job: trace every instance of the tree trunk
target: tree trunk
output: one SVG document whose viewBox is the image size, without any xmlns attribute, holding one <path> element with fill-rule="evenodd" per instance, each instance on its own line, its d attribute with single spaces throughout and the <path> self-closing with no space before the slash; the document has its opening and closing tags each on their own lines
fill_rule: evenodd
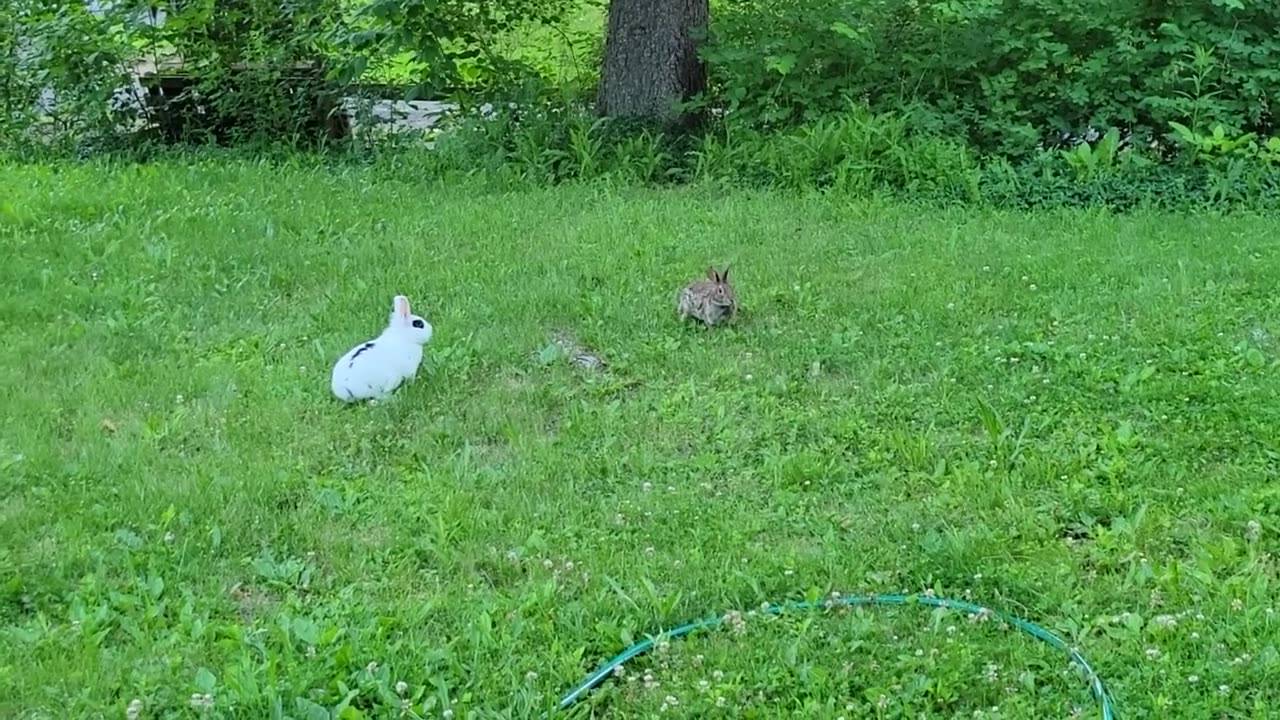
<svg viewBox="0 0 1280 720">
<path fill-rule="evenodd" d="M 706 70 L 697 53 L 698 42 L 705 34 L 709 13 L 709 0 L 610 0 L 597 109 L 600 114 L 609 117 L 639 119 L 669 126 L 686 125 L 692 118 L 681 112 L 677 104 L 699 93 L 706 87 Z"/>
</svg>

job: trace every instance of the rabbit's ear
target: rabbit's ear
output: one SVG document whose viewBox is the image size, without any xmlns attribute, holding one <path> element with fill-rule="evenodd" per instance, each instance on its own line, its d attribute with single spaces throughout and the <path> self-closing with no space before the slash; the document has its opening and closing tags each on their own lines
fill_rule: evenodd
<svg viewBox="0 0 1280 720">
<path fill-rule="evenodd" d="M 709 265 L 706 270 L 706 274 L 707 278 L 714 281 L 718 281 L 719 278 L 718 273 L 714 265 Z"/>
<path fill-rule="evenodd" d="M 722 283 L 727 283 L 728 276 L 731 265 L 726 265 L 723 271 L 719 272 L 719 281 Z"/>
<path fill-rule="evenodd" d="M 410 318 L 410 308 L 408 298 L 402 295 L 396 295 L 393 300 L 393 317 L 399 320 L 406 321 Z"/>
</svg>

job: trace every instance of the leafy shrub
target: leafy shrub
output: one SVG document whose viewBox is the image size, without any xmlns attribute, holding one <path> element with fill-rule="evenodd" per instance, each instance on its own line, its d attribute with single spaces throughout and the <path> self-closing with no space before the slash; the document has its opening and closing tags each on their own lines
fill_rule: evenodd
<svg viewBox="0 0 1280 720">
<path fill-rule="evenodd" d="M 118 95 L 118 89 L 126 85 L 128 58 L 133 48 L 129 36 L 138 23 L 133 14 L 117 8 L 105 10 L 104 17 L 94 16 L 83 3 L 70 0 L 13 0 L 0 20 L 0 98 L 4 114 L 0 119 L 0 141 L 7 147 L 71 137 L 95 136 L 111 132 L 129 118 L 131 105 Z"/>
<path fill-rule="evenodd" d="M 175 135 L 228 143 L 312 139 L 327 125 L 334 92 L 371 70 L 417 83 L 410 95 L 450 93 L 470 110 L 450 121 L 429 155 L 409 154 L 425 172 L 540 184 L 593 180 L 654 184 L 704 182 L 864 195 L 892 193 L 930 202 L 976 202 L 1008 207 L 1103 205 L 1115 208 L 1276 206 L 1280 156 L 1272 111 L 1280 96 L 1280 5 L 1221 0 L 1199 3 L 1013 0 L 750 0 L 716 5 L 708 47 L 714 85 L 701 101 L 715 112 L 704 136 L 678 135 L 595 117 L 588 103 L 603 9 L 600 0 L 532 0 L 480 6 L 458 0 L 316 0 L 199 0 L 179 5 L 157 26 L 147 23 L 141 0 L 123 0 L 94 17 L 79 0 L 14 0 L 14 12 L 0 17 L 1 139 L 9 146 L 39 137 L 108 138 L 120 136 L 137 104 L 119 93 L 136 58 L 180 57 L 199 72 L 190 90 L 145 113 Z M 582 65 L 567 77 L 555 69 L 565 51 Z M 291 65 L 316 62 L 324 73 L 294 75 Z M 504 97 L 493 112 L 477 112 L 484 98 Z M 520 37 L 539 37 L 537 49 L 520 48 Z M 554 76 L 570 87 L 547 84 Z"/>
<path fill-rule="evenodd" d="M 861 196 L 893 188 L 910 193 L 968 194 L 977 161 L 962 145 L 914 133 L 904 117 L 888 114 L 876 116 L 858 110 L 845 114 L 816 120 L 790 130 L 769 132 L 747 129 L 734 129 L 731 123 L 723 135 L 709 135 L 698 147 L 696 177 L 704 179 L 730 179 L 748 184 L 802 189 L 827 189 Z"/>
<path fill-rule="evenodd" d="M 1221 124 L 1215 126 L 1211 132 L 1199 132 L 1179 123 L 1170 123 L 1174 133 L 1174 138 L 1180 145 L 1191 153 L 1196 161 L 1212 165 L 1235 159 L 1257 161 L 1270 165 L 1280 165 L 1280 137 L 1273 137 L 1259 143 L 1255 133 L 1248 133 L 1238 136 L 1230 136 Z"/>
<path fill-rule="evenodd" d="M 354 80 L 369 77 L 412 86 L 409 96 L 451 95 L 467 104 L 480 104 L 480 93 L 515 97 L 553 73 L 555 54 L 572 56 L 572 63 L 593 63 L 591 20 L 602 12 L 595 0 L 524 0 L 500 5 L 428 0 L 209 0 L 156 4 L 141 0 L 116 0 L 91 13 L 83 0 L 13 0 L 14 11 L 0 16 L 0 99 L 6 111 L 0 129 L 9 146 L 33 141 L 32 129 L 102 146 L 102 138 L 127 138 L 138 114 L 169 138 L 234 144 L 249 141 L 292 142 L 342 130 L 333 113 L 339 93 L 348 94 Z M 188 75 L 186 83 L 133 82 L 132 73 L 139 61 L 166 68 L 165 76 Z M 543 28 L 541 53 L 512 45 L 535 28 Z M 587 11 L 570 26 L 553 26 L 568 10 Z M 595 70 L 578 69 L 575 78 L 590 83 Z M 53 91 L 53 107 L 40 107 L 41 98 Z"/>
<path fill-rule="evenodd" d="M 348 77 L 358 77 L 370 66 L 387 57 L 409 56 L 415 83 L 409 95 L 418 97 L 512 91 L 539 74 L 529 63 L 499 50 L 497 37 L 532 26 L 554 25 L 571 9 L 582 5 L 581 0 L 511 0 L 501 3 L 475 3 L 468 0 L 373 0 L 361 8 L 344 40 L 356 53 L 347 70 Z"/>
<path fill-rule="evenodd" d="M 1139 138 L 1162 137 L 1173 120 L 1199 127 L 1220 123 L 1233 131 L 1271 133 L 1275 123 L 1273 109 L 1280 101 L 1280 4 L 1219 0 L 1201 3 L 1117 2 L 1110 0 L 919 0 L 904 3 L 891 0 L 754 0 L 724 5 L 713 14 L 712 43 L 706 51 L 717 94 L 742 121 L 765 128 L 798 123 L 843 110 L 852 99 L 880 112 L 914 108 L 916 126 L 967 140 L 983 150 L 1028 157 L 1038 145 L 1084 134 L 1090 128 L 1123 127 Z"/>
<path fill-rule="evenodd" d="M 562 5 L 559 11 L 549 14 L 547 19 L 518 26 L 498 37 L 497 50 L 523 64 L 538 76 L 556 87 L 589 92 L 598 82 L 603 53 L 603 46 L 608 0 L 571 0 Z"/>
<path fill-rule="evenodd" d="M 137 128 L 136 120 L 159 121 L 172 134 L 200 140 L 287 139 L 316 134 L 315 128 L 328 122 L 326 64 L 339 52 L 335 39 L 345 0 L 201 0 L 164 7 L 165 13 L 140 0 L 120 0 L 92 13 L 82 0 L 16 0 L 12 12 L 1 18 L 0 67 L 4 108 L 3 135 L 9 144 L 61 137 L 81 144 L 126 136 Z M 165 74 L 188 74 L 190 81 L 184 90 L 171 92 L 162 102 L 146 102 L 145 89 L 134 80 L 136 66 L 144 60 L 161 67 L 182 66 Z M 313 62 L 320 71 L 298 74 L 296 65 Z"/>
<path fill-rule="evenodd" d="M 765 131 L 725 122 L 702 136 L 674 136 L 594 118 L 583 103 L 545 103 L 530 107 L 502 108 L 489 115 L 474 113 L 452 122 L 438 136 L 430 170 L 443 176 L 460 173 L 543 185 L 586 180 L 600 180 L 660 184 L 688 182 L 836 193 L 852 196 L 887 194 L 938 204 L 973 203 L 1012 208 L 1103 206 L 1122 211 L 1142 207 L 1178 208 L 1280 208 L 1280 165 L 1273 152 L 1280 140 L 1259 142 L 1248 136 L 1210 135 L 1197 141 L 1232 150 L 1208 156 L 1191 140 L 1177 140 L 1178 162 L 1169 162 L 1154 149 L 1125 141 L 1117 129 L 1061 149 L 1045 149 L 1020 159 L 977 156 L 963 144 L 914 130 L 906 116 L 852 111 L 792 127 Z"/>
<path fill-rule="evenodd" d="M 337 43 L 344 3 L 340 0 L 205 0 L 181 5 L 165 17 L 162 25 L 144 27 L 138 37 L 145 54 L 153 59 L 180 58 L 185 72 L 190 72 L 193 83 L 183 94 L 162 104 L 161 124 L 171 137 L 232 143 L 253 140 L 293 140 L 318 138 L 328 126 L 337 100 L 325 77 L 339 57 Z"/>
<path fill-rule="evenodd" d="M 678 179 L 678 163 L 688 139 L 671 136 L 636 124 L 599 118 L 590 111 L 589 105 L 573 96 L 546 96 L 521 103 L 512 103 L 483 112 L 475 110 L 447 120 L 436 137 L 434 168 L 439 172 L 487 173 L 541 185 L 607 178 L 639 183 L 660 183 Z"/>
</svg>

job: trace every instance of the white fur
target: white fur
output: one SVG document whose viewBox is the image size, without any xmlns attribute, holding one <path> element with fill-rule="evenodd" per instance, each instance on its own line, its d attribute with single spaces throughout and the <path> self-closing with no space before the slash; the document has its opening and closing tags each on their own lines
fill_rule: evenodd
<svg viewBox="0 0 1280 720">
<path fill-rule="evenodd" d="M 393 307 L 388 326 L 377 338 L 359 344 L 352 348 L 337 361 L 333 369 L 331 387 L 334 394 L 338 399 L 348 402 L 385 398 L 402 384 L 415 377 L 423 355 L 423 346 L 432 338 L 433 328 L 424 318 L 410 314 L 408 299 L 397 295 L 393 300 Z M 413 326 L 414 321 L 421 321 L 423 327 L 419 328 Z"/>
</svg>

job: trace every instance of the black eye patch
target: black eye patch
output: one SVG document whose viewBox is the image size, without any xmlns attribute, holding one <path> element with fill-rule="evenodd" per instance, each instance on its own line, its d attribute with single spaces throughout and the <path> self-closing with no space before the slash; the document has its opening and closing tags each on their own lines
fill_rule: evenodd
<svg viewBox="0 0 1280 720">
<path fill-rule="evenodd" d="M 419 329 L 423 329 L 425 326 L 425 322 L 421 319 L 416 319 L 412 321 L 412 327 Z"/>
</svg>

